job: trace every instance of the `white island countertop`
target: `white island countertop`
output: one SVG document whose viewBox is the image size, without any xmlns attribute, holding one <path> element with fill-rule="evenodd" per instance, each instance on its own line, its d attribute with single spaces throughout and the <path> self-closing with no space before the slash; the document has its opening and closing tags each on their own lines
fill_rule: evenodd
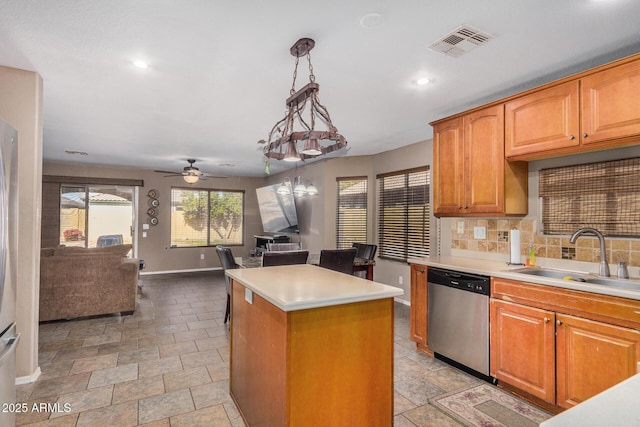
<svg viewBox="0 0 640 427">
<path fill-rule="evenodd" d="M 623 427 L 640 425 L 640 410 L 638 406 L 638 397 L 640 390 L 640 374 L 637 374 L 566 411 L 561 413 L 542 423 L 540 427 L 565 427 L 569 426 L 592 427 Z"/>
<path fill-rule="evenodd" d="M 280 309 L 284 311 L 291 311 L 387 298 L 403 295 L 404 291 L 398 288 L 316 266 L 306 264 L 243 269 L 227 270 L 226 274 Z"/>
</svg>

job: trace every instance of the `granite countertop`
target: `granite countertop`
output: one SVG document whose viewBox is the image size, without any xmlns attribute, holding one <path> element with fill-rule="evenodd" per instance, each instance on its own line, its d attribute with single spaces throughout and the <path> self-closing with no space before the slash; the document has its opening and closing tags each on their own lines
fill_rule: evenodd
<svg viewBox="0 0 640 427">
<path fill-rule="evenodd" d="M 640 300 L 640 291 L 603 285 L 531 275 L 524 274 L 513 271 L 525 267 L 521 266 L 511 266 L 503 261 L 494 261 L 460 257 L 449 256 L 445 257 L 439 256 L 419 258 L 412 258 L 408 259 L 409 263 L 454 270 L 468 273 L 484 275 L 539 284 L 561 288 L 588 292 L 631 299 Z M 578 274 L 590 274 L 582 272 L 574 272 Z"/>
<path fill-rule="evenodd" d="M 387 298 L 403 295 L 404 291 L 401 289 L 312 265 L 307 264 L 256 268 L 226 270 L 226 274 L 277 307 L 284 311 L 291 311 Z"/>
</svg>

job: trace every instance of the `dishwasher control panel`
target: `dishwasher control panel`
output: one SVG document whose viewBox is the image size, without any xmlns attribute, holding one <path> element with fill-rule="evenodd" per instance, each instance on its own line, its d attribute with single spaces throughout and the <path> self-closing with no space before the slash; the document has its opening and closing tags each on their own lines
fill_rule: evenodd
<svg viewBox="0 0 640 427">
<path fill-rule="evenodd" d="M 428 282 L 441 285 L 459 289 L 484 295 L 490 295 L 490 277 L 486 276 L 472 274 L 437 268 L 429 267 L 427 271 L 427 276 Z"/>
</svg>

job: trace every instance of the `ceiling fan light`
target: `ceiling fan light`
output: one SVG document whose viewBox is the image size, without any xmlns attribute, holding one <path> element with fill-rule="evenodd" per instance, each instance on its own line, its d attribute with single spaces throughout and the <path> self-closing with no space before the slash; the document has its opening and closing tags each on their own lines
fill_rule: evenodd
<svg viewBox="0 0 640 427">
<path fill-rule="evenodd" d="M 196 174 L 186 174 L 188 175 L 183 175 L 183 179 L 186 183 L 190 184 L 194 184 L 198 182 L 199 180 L 199 176 Z"/>
<path fill-rule="evenodd" d="M 322 154 L 319 144 L 317 139 L 308 139 L 305 143 L 304 149 L 302 150 L 302 154 L 308 155 L 311 156 L 316 156 Z"/>
</svg>

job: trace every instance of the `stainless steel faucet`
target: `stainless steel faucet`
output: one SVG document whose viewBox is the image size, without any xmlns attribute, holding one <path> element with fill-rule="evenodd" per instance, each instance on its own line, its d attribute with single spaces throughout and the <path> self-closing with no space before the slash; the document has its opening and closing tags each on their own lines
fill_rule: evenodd
<svg viewBox="0 0 640 427">
<path fill-rule="evenodd" d="M 570 237 L 570 243 L 575 244 L 577 238 L 583 235 L 592 235 L 596 236 L 599 240 L 600 246 L 601 257 L 599 272 L 599 276 L 606 277 L 610 277 L 609 265 L 607 261 L 606 254 L 605 240 L 603 234 L 596 229 L 587 227 L 579 229 Z"/>
</svg>

